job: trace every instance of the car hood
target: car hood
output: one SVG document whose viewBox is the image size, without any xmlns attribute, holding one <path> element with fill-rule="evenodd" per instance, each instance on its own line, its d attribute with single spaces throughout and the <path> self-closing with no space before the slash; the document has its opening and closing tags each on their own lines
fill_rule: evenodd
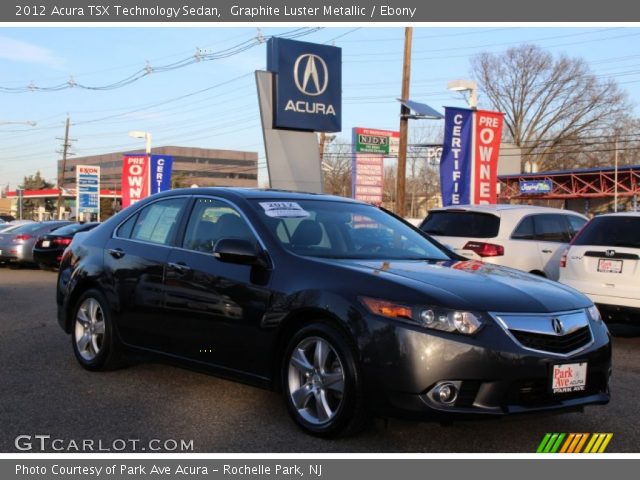
<svg viewBox="0 0 640 480">
<path fill-rule="evenodd" d="M 429 300 L 446 307 L 493 312 L 520 312 L 543 313 L 567 311 L 590 306 L 592 302 L 586 297 L 568 286 L 510 268 L 474 261 L 449 260 L 445 261 L 395 260 L 386 261 L 376 260 L 355 260 L 338 260 L 334 262 L 399 283 L 424 293 Z"/>
</svg>

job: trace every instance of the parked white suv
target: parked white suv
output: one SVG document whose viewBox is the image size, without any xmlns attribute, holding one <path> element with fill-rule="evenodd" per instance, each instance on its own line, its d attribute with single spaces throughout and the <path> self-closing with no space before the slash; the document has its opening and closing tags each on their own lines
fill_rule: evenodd
<svg viewBox="0 0 640 480">
<path fill-rule="evenodd" d="M 575 238 L 560 260 L 560 281 L 582 292 L 591 298 L 598 307 L 604 319 L 633 323 L 640 323 L 640 212 L 609 214 L 593 218 Z"/>
<path fill-rule="evenodd" d="M 421 229 L 457 253 L 471 259 L 506 266 L 558 280 L 560 257 L 573 237 L 588 221 L 587 217 L 571 211 L 543 207 L 516 205 L 475 205 L 473 206 L 454 206 L 431 210 L 420 226 Z"/>
</svg>

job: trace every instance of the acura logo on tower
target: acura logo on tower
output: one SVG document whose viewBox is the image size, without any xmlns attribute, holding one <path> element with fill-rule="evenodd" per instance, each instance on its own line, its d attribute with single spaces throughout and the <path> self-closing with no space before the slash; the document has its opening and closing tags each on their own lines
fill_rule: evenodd
<svg viewBox="0 0 640 480">
<path fill-rule="evenodd" d="M 295 84 L 299 91 L 310 96 L 318 96 L 323 94 L 327 90 L 329 79 L 329 74 L 326 62 L 318 55 L 308 53 L 301 55 L 296 59 L 293 70 Z"/>
<path fill-rule="evenodd" d="M 561 335 L 564 331 L 564 327 L 562 321 L 558 318 L 553 318 L 551 321 L 554 332 L 558 335 Z"/>
</svg>

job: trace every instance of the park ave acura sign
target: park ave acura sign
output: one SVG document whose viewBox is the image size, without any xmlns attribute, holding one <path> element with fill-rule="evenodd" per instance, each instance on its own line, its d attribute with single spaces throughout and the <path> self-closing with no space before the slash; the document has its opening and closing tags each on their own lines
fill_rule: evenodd
<svg viewBox="0 0 640 480">
<path fill-rule="evenodd" d="M 330 132 L 341 131 L 341 48 L 277 38 L 271 38 L 267 46 L 267 69 L 275 74 L 274 111 L 274 128 Z"/>
</svg>

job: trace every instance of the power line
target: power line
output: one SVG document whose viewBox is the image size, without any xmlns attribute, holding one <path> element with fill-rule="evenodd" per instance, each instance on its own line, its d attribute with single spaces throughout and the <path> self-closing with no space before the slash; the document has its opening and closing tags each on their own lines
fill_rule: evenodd
<svg viewBox="0 0 640 480">
<path fill-rule="evenodd" d="M 154 73 L 162 73 L 182 68 L 196 63 L 217 60 L 234 56 L 263 43 L 267 37 L 257 36 L 256 37 L 226 49 L 213 53 L 208 53 L 202 50 L 198 50 L 192 55 L 181 60 L 166 65 L 154 66 L 148 61 L 143 68 L 120 80 L 109 84 L 97 86 L 87 85 L 78 82 L 71 76 L 68 81 L 51 86 L 41 87 L 32 82 L 28 86 L 16 87 L 0 86 L 0 92 L 9 93 L 42 92 L 53 92 L 71 89 L 81 89 L 95 91 L 102 91 L 118 89 L 131 84 Z M 316 27 L 308 28 L 304 27 L 279 36 L 283 38 L 294 39 L 319 31 L 322 27 Z"/>
</svg>

